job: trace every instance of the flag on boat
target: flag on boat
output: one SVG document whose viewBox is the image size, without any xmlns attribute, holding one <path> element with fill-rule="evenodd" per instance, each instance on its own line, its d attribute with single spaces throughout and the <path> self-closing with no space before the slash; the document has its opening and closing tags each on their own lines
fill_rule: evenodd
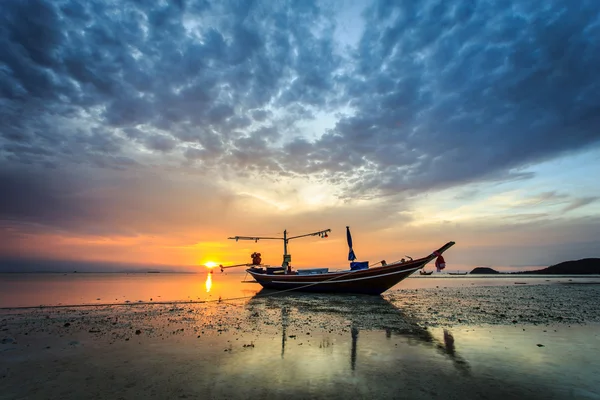
<svg viewBox="0 0 600 400">
<path fill-rule="evenodd" d="M 352 239 L 351 234 L 349 228 L 349 226 L 347 226 L 347 241 L 349 249 L 349 253 L 348 258 L 349 261 L 354 261 L 356 258 L 355 254 L 352 248 Z"/>
<path fill-rule="evenodd" d="M 444 259 L 442 255 L 436 251 L 435 253 L 434 251 L 434 255 L 438 255 L 437 256 L 435 263 L 436 268 L 437 272 L 440 272 L 445 268 L 446 264 Z"/>
</svg>

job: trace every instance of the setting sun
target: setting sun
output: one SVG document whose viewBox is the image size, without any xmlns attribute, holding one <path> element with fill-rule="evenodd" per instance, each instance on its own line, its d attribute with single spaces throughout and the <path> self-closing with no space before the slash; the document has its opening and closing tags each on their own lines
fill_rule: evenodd
<svg viewBox="0 0 600 400">
<path fill-rule="evenodd" d="M 218 266 L 218 264 L 214 262 L 210 261 L 209 261 L 205 263 L 205 266 L 212 269 L 213 268 L 217 266 Z"/>
</svg>

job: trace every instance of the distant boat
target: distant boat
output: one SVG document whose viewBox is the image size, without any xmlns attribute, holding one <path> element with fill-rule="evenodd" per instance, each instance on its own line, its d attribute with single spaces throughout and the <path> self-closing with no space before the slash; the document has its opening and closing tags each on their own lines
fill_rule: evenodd
<svg viewBox="0 0 600 400">
<path fill-rule="evenodd" d="M 407 261 L 403 259 L 389 264 L 383 260 L 375 264 L 382 264 L 373 268 L 366 262 L 355 262 L 356 257 L 352 248 L 352 240 L 348 226 L 347 228 L 347 239 L 349 250 L 350 269 L 329 272 L 329 268 L 322 268 L 302 269 L 293 271 L 291 265 L 291 255 L 287 253 L 288 242 L 293 239 L 310 236 L 326 237 L 330 229 L 292 237 L 287 237 L 287 231 L 284 231 L 283 238 L 265 237 L 255 237 L 235 236 L 228 239 L 241 240 L 252 240 L 256 242 L 262 239 L 276 239 L 283 240 L 284 244 L 283 263 L 281 267 L 272 267 L 261 264 L 260 253 L 252 253 L 253 264 L 240 264 L 227 267 L 221 266 L 221 270 L 232 267 L 243 266 L 250 266 L 246 271 L 261 285 L 265 288 L 278 290 L 332 293 L 349 293 L 379 295 L 420 269 L 453 246 L 456 242 L 449 242 L 431 254 L 419 259 Z"/>
<path fill-rule="evenodd" d="M 419 274 L 424 276 L 428 275 L 432 275 L 433 271 L 425 272 L 427 271 L 422 270 L 418 272 L 420 273 Z"/>
<path fill-rule="evenodd" d="M 469 273 L 465 272 L 457 272 L 453 273 L 447 273 L 450 275 L 466 275 Z"/>
</svg>

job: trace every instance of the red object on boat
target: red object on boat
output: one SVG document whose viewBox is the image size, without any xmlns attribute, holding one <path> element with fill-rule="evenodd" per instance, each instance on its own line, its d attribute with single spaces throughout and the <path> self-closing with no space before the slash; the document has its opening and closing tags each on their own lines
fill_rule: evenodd
<svg viewBox="0 0 600 400">
<path fill-rule="evenodd" d="M 262 254 L 255 252 L 251 254 L 252 262 L 253 265 L 260 265 L 262 260 L 261 259 L 261 255 Z"/>
<path fill-rule="evenodd" d="M 439 272 L 445 268 L 445 261 L 441 253 L 437 255 L 437 260 L 436 258 L 435 265 L 438 273 Z"/>
</svg>

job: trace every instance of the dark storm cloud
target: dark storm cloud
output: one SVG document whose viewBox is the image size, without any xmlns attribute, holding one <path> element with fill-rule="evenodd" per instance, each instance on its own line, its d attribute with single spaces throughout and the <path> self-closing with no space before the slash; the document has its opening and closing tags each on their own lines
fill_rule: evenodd
<svg viewBox="0 0 600 400">
<path fill-rule="evenodd" d="M 292 11 L 285 2 L 277 5 L 230 2 L 184 2 L 162 5 L 152 2 L 63 2 L 9 0 L 3 3 L 0 20 L 0 89 L 2 96 L 0 143 L 5 157 L 13 157 L 18 151 L 13 142 L 26 143 L 30 147 L 49 149 L 39 136 L 50 136 L 60 143 L 47 154 L 34 150 L 29 151 L 28 162 L 41 163 L 53 158 L 64 161 L 63 152 L 69 152 L 71 131 L 76 127 L 87 131 L 90 124 L 107 128 L 106 140 L 116 142 L 119 127 L 126 137 L 151 150 L 165 151 L 173 149 L 176 144 L 164 136 L 157 135 L 156 128 L 185 141 L 195 141 L 222 156 L 229 154 L 223 143 L 244 136 L 253 119 L 263 122 L 271 112 L 263 109 L 271 103 L 302 101 L 306 104 L 323 105 L 330 96 L 325 89 L 332 79 L 332 66 L 340 62 L 330 51 L 332 30 L 316 35 L 311 32 L 312 23 L 328 24 L 317 8 L 309 2 Z M 41 133 L 35 126 L 44 124 L 53 127 Z M 111 154 L 121 151 L 113 147 Z M 310 55 L 309 66 L 304 58 Z"/>
<path fill-rule="evenodd" d="M 534 13 L 522 10 L 526 18 L 514 16 L 510 8 L 487 9 L 483 4 L 478 4 L 477 11 L 459 25 L 462 16 L 457 9 L 443 10 L 442 2 L 436 7 L 426 11 L 417 18 L 405 10 L 399 10 L 388 29 L 379 30 L 395 13 L 385 13 L 385 22 L 371 14 L 360 48 L 357 71 L 360 79 L 348 86 L 358 113 L 339 122 L 336 129 L 322 141 L 327 147 L 339 149 L 330 156 L 337 157 L 343 152 L 350 159 L 355 152 L 363 155 L 365 165 L 371 162 L 376 165 L 374 179 L 364 179 L 364 184 L 371 184 L 396 189 L 454 183 L 483 176 L 584 146 L 598 140 L 598 119 L 599 79 L 592 73 L 600 64 L 598 42 L 598 5 L 588 2 L 587 7 L 562 10 L 558 3 L 555 10 Z M 341 170 L 350 166 L 350 162 L 334 164 Z M 451 29 L 440 30 L 440 21 Z"/>
<path fill-rule="evenodd" d="M 404 2 L 378 1 L 366 7 L 360 42 L 347 52 L 336 40 L 335 10 L 315 2 L 234 2 L 182 1 L 178 2 L 5 0 L 0 11 L 0 157 L 13 164 L 45 168 L 75 164 L 127 169 L 144 163 L 136 149 L 154 151 L 159 162 L 166 153 L 177 156 L 186 167 L 202 169 L 206 164 L 280 175 L 312 175 L 346 187 L 352 192 L 391 193 L 406 190 L 427 190 L 479 180 L 525 179 L 532 176 L 514 169 L 598 142 L 600 131 L 600 23 L 600 2 L 579 0 L 568 4 L 555 0 L 534 7 L 518 1 Z M 316 120 L 319 112 L 334 113 L 341 110 L 334 128 L 324 132 L 302 132 L 295 123 Z"/>
<path fill-rule="evenodd" d="M 345 175 L 360 165 L 368 170 L 357 181 L 358 188 L 389 191 L 446 186 L 484 178 L 505 179 L 510 169 L 590 145 L 600 139 L 600 78 L 593 72 L 600 67 L 600 3 L 579 1 L 567 8 L 562 1 L 546 2 L 542 8 L 524 6 L 521 2 L 428 2 L 419 7 L 381 1 L 366 11 L 365 30 L 355 55 L 355 69 L 345 85 L 350 103 L 357 110 L 356 114 L 339 120 L 336 127 L 313 146 L 305 165 L 307 171 L 323 166 L 332 172 Z"/>
</svg>

